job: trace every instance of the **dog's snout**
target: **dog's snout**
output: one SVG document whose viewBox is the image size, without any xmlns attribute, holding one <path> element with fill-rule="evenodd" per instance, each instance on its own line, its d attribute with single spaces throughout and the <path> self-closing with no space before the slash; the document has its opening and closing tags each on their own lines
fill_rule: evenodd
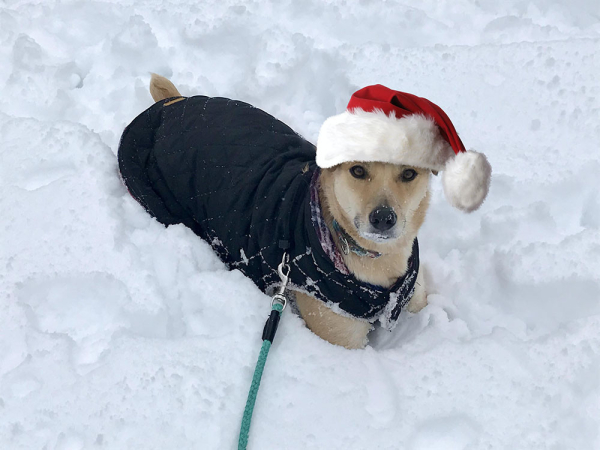
<svg viewBox="0 0 600 450">
<path fill-rule="evenodd" d="M 372 226 L 379 231 L 386 231 L 392 228 L 396 224 L 397 218 L 396 214 L 392 208 L 388 206 L 377 206 L 369 215 L 369 220 Z"/>
</svg>

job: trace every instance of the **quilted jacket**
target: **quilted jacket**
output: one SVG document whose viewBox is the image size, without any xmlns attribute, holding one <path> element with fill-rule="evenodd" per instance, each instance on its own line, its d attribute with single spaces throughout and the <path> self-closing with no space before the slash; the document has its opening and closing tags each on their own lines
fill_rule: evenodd
<svg viewBox="0 0 600 450">
<path fill-rule="evenodd" d="M 293 288 L 309 293 L 342 313 L 373 322 L 379 319 L 390 328 L 413 293 L 418 267 L 418 246 L 415 242 L 407 273 L 388 289 L 360 282 L 352 275 L 340 274 L 322 248 L 311 219 L 309 184 L 315 170 L 315 147 L 285 124 L 259 109 L 240 101 L 202 96 L 181 97 L 158 102 L 142 113 L 125 129 L 120 142 L 118 157 L 120 173 L 130 193 L 152 216 L 165 225 L 183 223 L 208 242 L 226 265 L 232 269 L 238 269 L 251 279 L 265 293 L 279 282 L 277 268 L 284 251 L 288 252 L 291 266 L 290 283 Z"/>
</svg>

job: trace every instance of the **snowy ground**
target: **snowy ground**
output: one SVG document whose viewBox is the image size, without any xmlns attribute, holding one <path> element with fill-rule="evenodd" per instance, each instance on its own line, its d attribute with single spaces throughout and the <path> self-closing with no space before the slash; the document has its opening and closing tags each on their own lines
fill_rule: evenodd
<svg viewBox="0 0 600 450">
<path fill-rule="evenodd" d="M 353 89 L 377 82 L 432 99 L 448 112 L 466 145 L 487 154 L 495 171 L 489 198 L 479 212 L 465 216 L 444 203 L 438 178 L 433 181 L 434 199 L 419 240 L 430 289 L 429 306 L 417 315 L 405 314 L 394 333 L 378 333 L 365 351 L 350 351 L 327 344 L 307 330 L 300 319 L 286 311 L 263 381 L 250 439 L 252 449 L 397 449 L 420 450 L 507 449 L 600 449 L 600 4 L 597 0 L 421 1 L 299 1 L 46 1 L 2 0 L 0 8 L 0 449 L 231 449 L 236 447 L 237 433 L 269 300 L 238 272 L 228 272 L 204 243 L 181 225 L 163 229 L 130 198 L 117 177 L 115 155 L 120 134 L 128 122 L 152 102 L 147 90 L 150 70 L 172 78 L 184 94 L 221 95 L 249 101 L 284 120 L 313 141 L 324 118 L 341 111 Z"/>
</svg>

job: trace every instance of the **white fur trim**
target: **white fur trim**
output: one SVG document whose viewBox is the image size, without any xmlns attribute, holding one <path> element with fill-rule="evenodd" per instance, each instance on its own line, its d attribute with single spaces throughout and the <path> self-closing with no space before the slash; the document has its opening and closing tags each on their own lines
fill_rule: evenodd
<svg viewBox="0 0 600 450">
<path fill-rule="evenodd" d="M 449 160 L 442 175 L 442 182 L 445 194 L 448 201 L 451 205 L 465 212 L 471 212 L 480 207 L 487 195 L 489 188 L 491 177 L 491 166 L 484 155 L 480 153 L 472 151 L 458 153 L 455 158 Z"/>
<path fill-rule="evenodd" d="M 319 167 L 328 168 L 348 161 L 373 161 L 414 166 L 435 170 L 443 170 L 446 161 L 455 154 L 450 146 L 442 137 L 434 121 L 421 115 L 411 115 L 398 119 L 393 114 L 387 115 L 381 110 L 366 112 L 358 108 L 329 118 L 322 124 L 317 143 L 316 162 Z"/>
</svg>

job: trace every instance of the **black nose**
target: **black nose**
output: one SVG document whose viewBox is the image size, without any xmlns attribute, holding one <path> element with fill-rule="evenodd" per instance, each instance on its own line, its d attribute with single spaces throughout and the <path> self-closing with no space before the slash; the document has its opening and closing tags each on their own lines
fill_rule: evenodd
<svg viewBox="0 0 600 450">
<path fill-rule="evenodd" d="M 386 231 L 392 228 L 396 223 L 397 217 L 394 211 L 391 207 L 387 206 L 377 206 L 369 215 L 369 220 L 373 227 L 379 231 Z"/>
</svg>

